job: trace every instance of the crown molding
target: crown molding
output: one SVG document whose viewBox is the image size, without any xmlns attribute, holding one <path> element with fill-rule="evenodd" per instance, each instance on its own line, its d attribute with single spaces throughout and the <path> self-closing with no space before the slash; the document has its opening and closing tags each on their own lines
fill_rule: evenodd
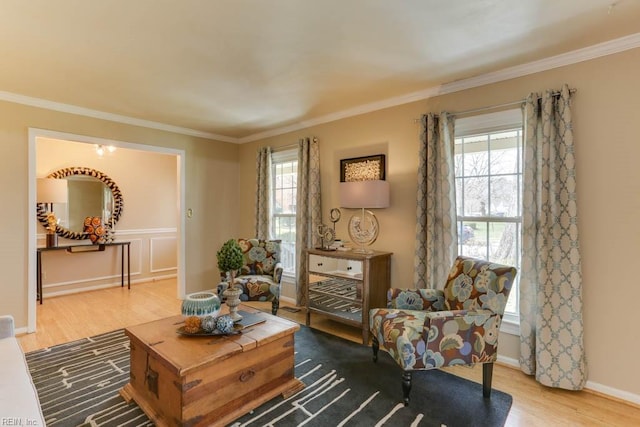
<svg viewBox="0 0 640 427">
<path fill-rule="evenodd" d="M 86 108 L 22 95 L 0 90 L 0 101 L 4 101 L 126 124 L 225 142 L 242 144 L 268 138 L 351 117 L 430 98 L 529 75 L 633 49 L 640 47 L 640 32 L 630 35 L 540 60 L 507 68 L 466 79 L 447 83 L 404 95 L 366 104 L 282 127 L 238 138 L 190 129 Z"/>
<path fill-rule="evenodd" d="M 439 94 L 437 88 L 431 88 L 423 91 L 391 98 L 384 100 L 366 104 L 326 115 L 316 118 L 296 123 L 291 125 L 254 134 L 237 139 L 239 143 L 246 143 L 299 130 L 318 125 L 380 110 L 387 108 L 422 100 L 435 96 Z"/>
<path fill-rule="evenodd" d="M 0 91 L 0 101 L 4 101 L 72 114 L 126 124 L 186 135 L 218 140 L 219 141 L 237 143 L 238 139 L 236 138 L 170 125 L 162 123 L 135 118 L 72 105 L 23 95 L 4 91 Z"/>
<path fill-rule="evenodd" d="M 247 136 L 239 139 L 238 143 L 246 143 L 303 129 L 337 120 L 431 98 L 437 96 L 448 94 L 524 76 L 605 56 L 640 47 L 640 33 L 634 34 L 580 49 L 524 64 L 515 66 L 473 77 L 432 87 L 427 89 L 392 98 L 363 105 L 280 128 Z"/>
<path fill-rule="evenodd" d="M 439 95 L 456 92 L 533 74 L 586 61 L 640 47 L 640 32 L 635 34 L 616 39 L 558 55 L 488 73 L 475 77 L 445 84 L 440 87 Z"/>
</svg>

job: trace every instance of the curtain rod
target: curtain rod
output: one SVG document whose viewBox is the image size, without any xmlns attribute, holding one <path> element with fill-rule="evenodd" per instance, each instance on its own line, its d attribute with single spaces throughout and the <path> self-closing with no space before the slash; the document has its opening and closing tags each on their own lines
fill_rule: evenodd
<svg viewBox="0 0 640 427">
<path fill-rule="evenodd" d="M 290 144 L 282 146 L 274 147 L 272 150 L 272 152 L 274 152 L 286 150 L 293 148 L 297 148 L 298 147 L 298 143 L 292 143 L 294 144 Z M 319 138 L 315 137 L 310 138 L 315 142 L 317 142 Z"/>
<path fill-rule="evenodd" d="M 490 110 L 503 108 L 516 105 L 520 105 L 524 103 L 526 99 L 505 103 L 482 107 L 479 108 L 450 113 L 450 115 L 456 117 L 462 115 L 471 114 Z M 552 92 L 552 96 L 556 97 L 560 95 L 560 91 Z M 574 94 L 578 90 L 574 88 L 569 90 L 570 94 Z M 414 123 L 418 123 L 422 119 L 414 119 Z M 538 100 L 542 99 L 539 95 Z"/>
<path fill-rule="evenodd" d="M 282 151 L 298 147 L 298 144 L 296 143 L 292 144 L 282 146 L 274 147 L 272 150 L 272 152 Z"/>
</svg>

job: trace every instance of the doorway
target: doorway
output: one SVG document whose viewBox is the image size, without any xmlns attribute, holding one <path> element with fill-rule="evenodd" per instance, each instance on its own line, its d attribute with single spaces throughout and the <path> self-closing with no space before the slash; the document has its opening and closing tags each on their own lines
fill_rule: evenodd
<svg viewBox="0 0 640 427">
<path fill-rule="evenodd" d="M 185 199 L 184 195 L 185 169 L 185 154 L 183 150 L 146 145 L 53 131 L 31 128 L 29 132 L 29 209 L 29 216 L 35 220 L 29 222 L 28 239 L 28 276 L 29 280 L 28 297 L 28 332 L 34 332 L 36 328 L 36 254 L 38 231 L 36 220 L 36 177 L 43 172 L 38 169 L 38 161 L 39 145 L 47 144 L 47 140 L 54 140 L 58 142 L 80 146 L 85 150 L 94 151 L 98 156 L 97 147 L 114 147 L 124 153 L 153 157 L 162 157 L 174 163 L 176 169 L 171 168 L 175 174 L 175 191 L 170 197 L 176 199 L 168 202 L 172 204 L 171 209 L 177 206 L 177 211 L 175 220 L 176 264 L 176 293 L 178 298 L 183 298 L 185 293 L 185 255 L 184 223 Z M 124 194 L 125 201 L 128 195 Z"/>
</svg>

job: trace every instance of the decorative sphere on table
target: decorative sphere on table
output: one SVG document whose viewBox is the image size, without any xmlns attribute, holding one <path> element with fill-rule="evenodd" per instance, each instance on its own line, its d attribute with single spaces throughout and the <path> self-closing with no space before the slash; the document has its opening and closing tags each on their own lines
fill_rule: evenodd
<svg viewBox="0 0 640 427">
<path fill-rule="evenodd" d="M 224 334 L 230 333 L 233 329 L 234 322 L 233 322 L 232 318 L 228 315 L 224 315 L 219 317 L 216 319 L 216 327 L 218 331 Z"/>
<path fill-rule="evenodd" d="M 216 294 L 212 292 L 198 292 L 187 295 L 183 301 L 181 311 L 183 316 L 196 316 L 200 317 L 211 316 L 215 317 L 220 310 L 221 306 L 220 300 Z"/>
<path fill-rule="evenodd" d="M 216 318 L 213 316 L 209 315 L 202 318 L 201 323 L 201 327 L 205 332 L 210 333 L 214 332 L 216 328 Z"/>
</svg>

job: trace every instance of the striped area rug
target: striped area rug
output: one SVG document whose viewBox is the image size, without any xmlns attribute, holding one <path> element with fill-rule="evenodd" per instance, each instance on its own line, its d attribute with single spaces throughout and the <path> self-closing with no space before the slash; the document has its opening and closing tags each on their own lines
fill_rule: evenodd
<svg viewBox="0 0 640 427">
<path fill-rule="evenodd" d="M 305 389 L 286 399 L 278 397 L 235 421 L 232 426 L 397 426 L 503 426 L 512 402 L 511 396 L 494 389 L 490 400 L 483 399 L 481 385 L 437 370 L 414 373 L 411 405 L 405 408 L 401 403 L 401 371 L 386 353 L 381 353 L 377 363 L 372 362 L 370 348 L 303 326 L 296 334 L 296 376 L 306 384 Z M 127 405 L 117 392 L 129 380 L 129 341 L 121 330 L 29 353 L 26 356 L 40 399 L 47 426 L 149 426 L 153 425 L 136 404 Z"/>
<path fill-rule="evenodd" d="M 26 358 L 37 391 L 47 427 L 59 426 L 63 427 L 83 425 L 90 426 L 154 426 L 137 405 L 129 405 L 119 396 L 119 391 L 129 380 L 129 340 L 120 330 L 27 353 Z"/>
</svg>

